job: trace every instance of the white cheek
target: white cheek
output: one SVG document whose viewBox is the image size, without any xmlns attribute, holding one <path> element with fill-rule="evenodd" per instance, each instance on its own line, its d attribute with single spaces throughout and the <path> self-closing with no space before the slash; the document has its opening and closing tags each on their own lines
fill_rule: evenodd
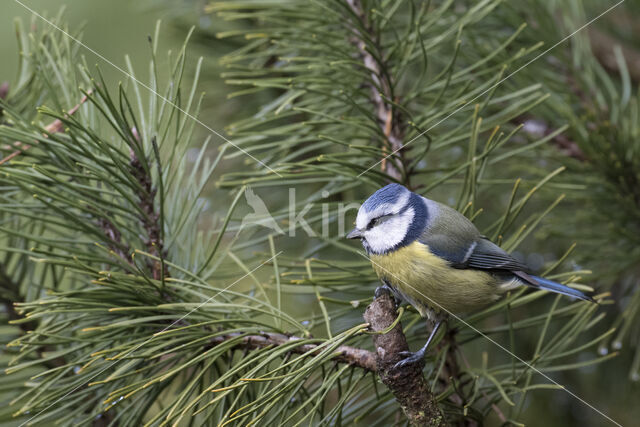
<svg viewBox="0 0 640 427">
<path fill-rule="evenodd" d="M 378 253 L 382 253 L 391 249 L 403 241 L 409 229 L 413 216 L 413 210 L 409 209 L 407 213 L 404 215 L 390 219 L 375 227 L 365 232 L 364 236 L 372 251 Z"/>
<path fill-rule="evenodd" d="M 385 223 L 365 232 L 364 236 L 373 252 L 381 253 L 386 251 L 400 243 L 404 239 L 404 234 L 400 234 L 386 223 Z"/>
</svg>

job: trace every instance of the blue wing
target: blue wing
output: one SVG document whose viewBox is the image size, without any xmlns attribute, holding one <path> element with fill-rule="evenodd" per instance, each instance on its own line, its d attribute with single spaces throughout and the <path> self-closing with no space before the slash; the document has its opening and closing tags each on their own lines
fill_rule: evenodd
<svg viewBox="0 0 640 427">
<path fill-rule="evenodd" d="M 446 206 L 437 204 L 438 215 L 419 237 L 418 241 L 428 246 L 430 251 L 434 254 L 449 262 L 453 268 L 482 270 L 499 275 L 516 278 L 522 283 L 537 289 L 543 289 L 553 292 L 593 302 L 592 298 L 580 291 L 541 277 L 530 275 L 528 267 L 485 237 L 481 235 L 475 226 L 462 214 Z"/>
<path fill-rule="evenodd" d="M 466 262 L 466 267 L 471 268 L 495 270 L 521 271 L 528 272 L 529 268 L 523 263 L 517 260 L 497 245 L 485 238 L 481 237 L 471 252 Z"/>
<path fill-rule="evenodd" d="M 459 268 L 463 269 L 468 268 L 485 270 L 516 271 L 528 272 L 529 268 L 523 263 L 519 261 L 498 246 L 479 234 L 465 238 L 459 236 L 448 236 L 441 234 L 434 235 L 426 232 L 418 241 L 428 246 L 431 252 L 447 261 L 455 268 Z"/>
<path fill-rule="evenodd" d="M 457 211 L 447 206 L 432 201 L 428 201 L 431 205 L 430 212 L 434 215 L 427 227 L 418 239 L 418 241 L 428 246 L 431 252 L 447 261 L 455 268 L 466 268 L 486 270 L 515 271 L 528 272 L 528 267 L 482 235 L 471 221 Z"/>
</svg>

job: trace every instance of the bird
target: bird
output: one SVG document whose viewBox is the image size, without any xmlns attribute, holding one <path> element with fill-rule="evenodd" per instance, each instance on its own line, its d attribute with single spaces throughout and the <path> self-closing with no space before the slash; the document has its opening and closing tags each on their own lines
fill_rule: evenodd
<svg viewBox="0 0 640 427">
<path fill-rule="evenodd" d="M 402 352 L 403 359 L 397 363 L 396 368 L 423 360 L 429 345 L 443 322 L 451 313 L 457 317 L 478 309 L 495 301 L 507 291 L 522 286 L 545 290 L 586 301 L 595 302 L 589 295 L 554 281 L 533 275 L 527 266 L 484 236 L 469 219 L 455 209 L 424 197 L 394 182 L 376 191 L 359 207 L 354 229 L 345 236 L 349 239 L 360 239 L 374 270 L 383 284 L 376 292 L 386 289 L 391 291 L 397 299 L 407 301 L 429 322 L 434 325 L 425 345 L 418 352 Z"/>
</svg>

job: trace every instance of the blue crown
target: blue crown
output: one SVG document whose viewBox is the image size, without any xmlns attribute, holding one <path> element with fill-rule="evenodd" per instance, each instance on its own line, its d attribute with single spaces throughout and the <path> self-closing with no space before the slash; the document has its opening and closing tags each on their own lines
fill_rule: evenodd
<svg viewBox="0 0 640 427">
<path fill-rule="evenodd" d="M 365 211 L 370 212 L 374 210 L 381 205 L 386 204 L 395 204 L 401 196 L 410 191 L 400 184 L 392 183 L 378 190 L 369 197 L 362 205 L 362 207 Z"/>
</svg>

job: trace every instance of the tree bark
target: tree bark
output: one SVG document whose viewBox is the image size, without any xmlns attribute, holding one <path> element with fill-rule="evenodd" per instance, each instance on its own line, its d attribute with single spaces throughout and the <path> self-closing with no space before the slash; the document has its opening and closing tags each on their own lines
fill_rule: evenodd
<svg viewBox="0 0 640 427">
<path fill-rule="evenodd" d="M 385 334 L 379 334 L 373 335 L 376 357 L 376 365 L 382 382 L 391 390 L 411 424 L 415 426 L 443 427 L 448 425 L 435 397 L 431 392 L 422 371 L 423 367 L 422 363 L 405 366 L 398 369 L 394 368 L 395 364 L 402 359 L 400 352 L 410 350 L 399 321 L 392 330 Z M 395 320 L 397 315 L 394 300 L 387 292 L 375 299 L 367 308 L 364 315 L 365 320 L 370 324 L 372 330 L 377 332 L 387 329 Z"/>
</svg>

